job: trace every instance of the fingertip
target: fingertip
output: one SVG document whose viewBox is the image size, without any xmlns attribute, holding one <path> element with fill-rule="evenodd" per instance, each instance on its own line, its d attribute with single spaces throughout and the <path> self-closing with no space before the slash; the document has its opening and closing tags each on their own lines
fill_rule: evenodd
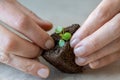
<svg viewBox="0 0 120 80">
<path fill-rule="evenodd" d="M 49 68 L 45 65 L 40 62 L 37 61 L 36 67 L 35 68 L 34 66 L 35 72 L 36 70 L 35 75 L 41 78 L 47 78 L 49 76 L 50 72 Z"/>
<path fill-rule="evenodd" d="M 44 20 L 43 21 L 43 25 L 40 24 L 42 28 L 46 31 L 48 31 L 52 29 L 53 25 L 50 21 Z"/>
<path fill-rule="evenodd" d="M 81 39 L 80 36 L 81 38 L 80 34 L 78 36 L 79 31 L 80 33 L 79 29 L 72 35 L 72 37 L 70 41 L 70 45 L 71 47 L 75 47 L 81 40 Z"/>
<path fill-rule="evenodd" d="M 89 67 L 92 69 L 96 69 L 100 67 L 99 64 L 99 62 L 97 61 L 95 62 L 89 63 Z"/>
<path fill-rule="evenodd" d="M 85 64 L 86 60 L 87 59 L 79 57 L 75 59 L 75 63 L 80 66 L 83 66 L 87 64 Z"/>
<path fill-rule="evenodd" d="M 51 37 L 46 41 L 45 46 L 48 50 L 49 49 L 53 48 L 55 44 L 54 45 L 54 41 Z"/>
<path fill-rule="evenodd" d="M 44 20 L 44 23 L 47 23 L 45 24 L 51 27 L 54 25 L 49 21 L 48 20 Z"/>
<path fill-rule="evenodd" d="M 89 67 L 92 69 L 96 69 L 95 68 L 92 64 L 93 63 L 89 63 Z"/>
<path fill-rule="evenodd" d="M 80 40 L 76 38 L 74 38 L 70 40 L 70 45 L 72 48 L 76 46 L 79 42 Z"/>
<path fill-rule="evenodd" d="M 77 57 L 75 60 L 75 62 L 79 67 L 80 65 Z"/>
<path fill-rule="evenodd" d="M 50 70 L 47 68 L 43 68 L 39 69 L 37 73 L 38 73 L 38 75 L 42 78 L 47 78 L 49 76 Z"/>
</svg>

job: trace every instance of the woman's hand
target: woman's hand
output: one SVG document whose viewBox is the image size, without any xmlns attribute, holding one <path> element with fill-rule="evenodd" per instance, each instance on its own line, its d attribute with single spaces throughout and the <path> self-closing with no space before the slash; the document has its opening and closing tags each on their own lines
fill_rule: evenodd
<svg viewBox="0 0 120 80">
<path fill-rule="evenodd" d="M 93 69 L 95 69 L 100 68 L 109 64 L 119 59 L 120 59 L 120 0 L 103 0 L 97 8 L 93 11 L 85 22 L 80 29 L 79 28 L 73 36 L 71 40 L 71 46 L 74 47 L 74 52 L 76 56 L 75 62 L 79 65 L 81 66 L 89 64 L 89 66 Z"/>
<path fill-rule="evenodd" d="M 45 31 L 46 30 L 48 30 L 52 28 L 52 24 L 50 22 L 46 21 L 43 20 L 39 18 L 33 13 L 26 8 L 24 7 L 19 3 L 15 0 L 1 0 L 0 3 L 0 20 L 4 22 L 10 26 L 14 29 L 18 31 L 24 35 L 32 41 L 33 42 L 30 42 L 22 38 L 5 28 L 1 25 L 0 26 L 0 62 L 1 62 L 16 68 L 27 73 L 29 73 L 36 76 L 40 76 L 40 77 L 44 78 L 48 77 L 49 73 L 49 71 L 48 67 L 44 65 L 39 62 L 38 62 L 36 58 L 41 54 L 43 48 L 44 49 L 49 49 L 53 47 L 54 45 L 54 43 L 52 39 Z"/>
</svg>

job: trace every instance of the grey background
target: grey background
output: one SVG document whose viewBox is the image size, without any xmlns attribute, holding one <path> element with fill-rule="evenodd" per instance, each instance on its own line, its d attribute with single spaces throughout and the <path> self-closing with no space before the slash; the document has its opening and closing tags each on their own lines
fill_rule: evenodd
<svg viewBox="0 0 120 80">
<path fill-rule="evenodd" d="M 55 27 L 59 25 L 66 26 L 71 25 L 69 24 L 77 23 L 82 24 L 91 12 L 99 4 L 101 0 L 19 0 L 20 2 L 34 12 L 39 16 L 45 19 L 50 21 L 54 24 L 54 28 L 49 32 L 51 34 L 55 28 Z M 119 61 L 106 67 L 102 68 L 98 70 L 89 70 L 82 74 L 66 74 L 62 73 L 54 68 L 54 67 L 50 65 L 42 59 L 41 58 L 42 63 L 43 63 L 49 66 L 51 70 L 51 73 L 48 79 L 44 79 L 47 80 L 114 80 L 120 80 L 120 76 L 119 78 L 120 72 L 120 63 Z M 44 80 L 37 77 L 32 76 L 24 73 L 11 67 L 5 65 L 1 63 L 0 66 L 0 80 Z"/>
</svg>

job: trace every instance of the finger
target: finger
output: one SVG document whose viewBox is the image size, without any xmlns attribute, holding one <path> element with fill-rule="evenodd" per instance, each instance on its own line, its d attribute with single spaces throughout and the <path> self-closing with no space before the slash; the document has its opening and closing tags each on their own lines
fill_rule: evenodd
<svg viewBox="0 0 120 80">
<path fill-rule="evenodd" d="M 30 16 L 40 27 L 47 31 L 51 29 L 53 25 L 52 24 L 51 22 L 44 20 L 40 18 L 35 14 L 31 11 L 19 3 L 17 1 L 16 4 L 18 7 L 20 9 L 26 14 Z"/>
<path fill-rule="evenodd" d="M 28 16 L 23 12 L 12 4 L 7 3 L 3 4 L 6 6 L 3 6 L 0 8 L 4 10 L 0 10 L 2 12 L 0 16 L 0 18 L 1 20 L 9 25 L 13 28 L 20 32 L 26 36 L 30 39 L 35 43 L 41 47 L 41 48 L 48 49 L 52 48 L 54 45 L 53 39 L 41 28 Z"/>
<path fill-rule="evenodd" d="M 99 50 L 92 54 L 86 57 L 80 58 L 82 57 L 77 57 L 76 59 L 76 63 L 81 66 L 87 65 L 88 64 L 92 62 L 102 58 L 116 52 L 120 50 L 120 38 L 117 39 L 113 41 L 113 42 Z"/>
<path fill-rule="evenodd" d="M 106 56 L 103 58 L 96 61 L 92 62 L 89 64 L 90 68 L 95 69 L 97 69 L 108 65 L 109 64 L 110 64 L 120 59 L 120 52 L 116 52 L 118 53 L 114 53 L 110 55 Z"/>
<path fill-rule="evenodd" d="M 5 54 L 0 52 L 1 56 L 0 58 L 0 62 L 4 63 L 13 67 L 26 73 L 31 74 L 35 76 L 38 76 L 42 78 L 47 78 L 49 74 L 49 70 L 48 67 L 35 60 L 25 58 L 13 55 L 12 54 L 8 55 L 3 55 Z"/>
<path fill-rule="evenodd" d="M 120 0 L 110 0 L 112 1 L 106 0 L 102 0 L 102 1 L 98 7 L 91 13 L 85 22 L 82 26 L 82 27 L 78 29 L 72 37 L 71 39 L 71 43 L 70 41 L 72 47 L 75 47 L 77 43 L 81 42 L 80 41 L 94 32 L 98 29 L 113 17 L 120 11 Z M 112 4 L 112 8 L 111 6 Z"/>
<path fill-rule="evenodd" d="M 0 50 L 1 50 L 6 53 L 13 54 L 20 56 L 26 57 L 29 58 L 34 58 L 41 54 L 42 50 L 37 46 L 31 43 L 26 40 L 21 38 L 15 34 L 6 29 L 5 27 L 1 26 L 0 27 Z"/>
<path fill-rule="evenodd" d="M 74 50 L 75 55 L 78 56 L 82 56 L 80 57 L 87 56 L 102 48 L 116 39 L 120 36 L 119 34 L 120 32 L 120 23 L 119 25 L 120 19 L 120 13 L 118 14 L 112 19 L 104 25 L 98 30 L 91 35 L 84 39 L 76 45 L 75 49 Z"/>
</svg>

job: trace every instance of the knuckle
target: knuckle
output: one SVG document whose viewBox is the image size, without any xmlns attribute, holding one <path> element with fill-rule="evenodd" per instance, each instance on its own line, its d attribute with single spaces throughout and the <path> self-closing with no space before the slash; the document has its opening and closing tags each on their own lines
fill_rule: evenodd
<svg viewBox="0 0 120 80">
<path fill-rule="evenodd" d="M 19 30 L 25 30 L 27 28 L 26 24 L 27 24 L 29 20 L 27 19 L 30 18 L 26 15 L 22 15 L 24 14 L 20 15 L 20 17 L 18 17 L 17 21 L 15 23 L 16 29 Z"/>
<path fill-rule="evenodd" d="M 95 52 L 93 55 L 94 58 L 92 59 L 97 60 L 101 58 L 105 56 L 104 55 L 107 53 L 103 52 L 105 53 L 101 52 Z"/>
<path fill-rule="evenodd" d="M 32 72 L 35 67 L 35 64 L 27 64 L 25 68 L 25 72 L 30 73 Z"/>
<path fill-rule="evenodd" d="M 91 46 L 89 46 L 93 49 L 96 49 L 98 47 L 98 43 L 94 42 L 91 42 Z"/>
<path fill-rule="evenodd" d="M 98 57 L 98 55 L 96 54 L 92 54 L 94 55 L 89 57 L 91 58 L 89 58 L 91 62 L 96 60 Z"/>
<path fill-rule="evenodd" d="M 10 61 L 9 55 L 4 53 L 0 52 L 0 62 L 7 64 L 9 64 L 11 60 Z"/>
<path fill-rule="evenodd" d="M 116 15 L 109 26 L 111 26 L 111 28 L 114 36 L 115 33 L 118 34 L 120 33 L 120 23 L 119 25 L 120 19 L 120 13 Z"/>
<path fill-rule="evenodd" d="M 100 44 L 98 43 L 97 39 L 93 38 L 88 38 L 85 40 L 80 42 L 82 43 L 78 44 L 82 46 L 83 45 L 86 50 L 85 49 L 86 56 L 90 54 L 94 51 L 99 48 Z"/>
<path fill-rule="evenodd" d="M 5 51 L 9 51 L 10 50 L 16 46 L 16 40 L 15 39 L 11 37 L 7 37 L 7 38 L 4 44 L 5 45 L 4 49 Z"/>
<path fill-rule="evenodd" d="M 33 53 L 32 58 L 35 58 L 41 55 L 42 51 L 42 50 L 37 47 L 35 47 L 37 48 L 32 51 L 34 51 L 34 55 Z"/>
<path fill-rule="evenodd" d="M 100 18 L 100 21 L 105 21 L 111 14 L 108 9 L 104 9 L 104 7 L 100 7 L 96 12 L 96 15 L 99 20 Z"/>
<path fill-rule="evenodd" d="M 97 43 L 98 40 L 94 38 L 90 38 L 89 41 L 86 42 L 86 47 L 88 47 L 88 49 L 97 49 L 95 48 L 99 47 L 99 43 Z"/>
<path fill-rule="evenodd" d="M 31 50 L 27 50 L 27 51 L 23 53 L 30 53 L 28 54 L 23 54 L 22 56 L 30 58 L 33 58 L 31 59 L 39 57 L 42 53 L 42 50 L 41 50 L 37 47 L 34 48 L 31 48 Z M 35 48 L 36 48 L 36 49 L 35 50 Z M 33 53 L 34 53 L 34 54 L 33 55 Z"/>
</svg>

